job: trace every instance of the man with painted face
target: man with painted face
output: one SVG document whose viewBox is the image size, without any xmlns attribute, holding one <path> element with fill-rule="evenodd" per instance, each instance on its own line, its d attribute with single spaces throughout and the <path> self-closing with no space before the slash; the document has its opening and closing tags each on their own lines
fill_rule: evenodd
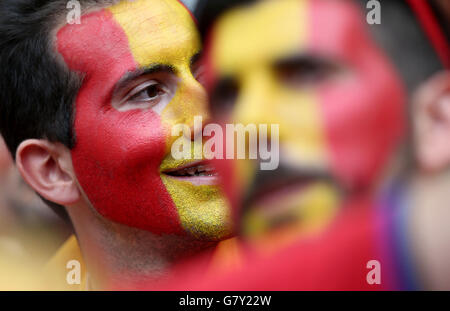
<svg viewBox="0 0 450 311">
<path fill-rule="evenodd" d="M 241 168 L 227 177 L 227 191 L 242 222 L 243 232 L 249 232 L 248 245 L 255 247 L 254 234 L 265 235 L 255 246 L 280 245 L 286 240 L 279 235 L 278 220 L 289 208 L 303 210 L 304 217 L 291 218 L 297 226 L 305 228 L 317 208 L 323 210 L 324 203 L 308 199 L 315 184 L 325 181 L 321 176 L 330 175 L 344 191 L 340 203 L 329 199 L 328 204 L 340 204 L 342 211 L 332 224 L 314 236 L 295 235 L 296 242 L 266 258 L 260 255 L 243 257 L 242 270 L 207 281 L 199 280 L 183 283 L 182 288 L 230 290 L 392 289 L 445 288 L 448 267 L 444 263 L 449 254 L 447 245 L 449 234 L 441 222 L 432 221 L 448 215 L 442 205 L 442 190 L 434 219 L 426 204 L 417 204 L 414 213 L 408 212 L 403 180 L 391 182 L 385 171 L 389 160 L 395 156 L 405 128 L 406 99 L 418 86 L 448 63 L 448 45 L 437 25 L 420 28 L 414 14 L 423 14 L 423 8 L 413 12 L 404 0 L 384 2 L 382 8 L 382 24 L 372 26 L 374 37 L 367 30 L 366 20 L 353 1 L 310 0 L 281 0 L 277 1 L 252 1 L 251 5 L 232 9 L 216 20 L 208 35 L 207 62 L 209 69 L 209 86 L 212 93 L 212 107 L 218 118 L 227 121 L 247 123 L 280 123 L 281 163 L 289 167 L 289 174 L 279 175 L 282 171 L 265 173 L 264 183 L 257 182 L 261 173 L 249 173 Z M 443 75 L 430 82 L 433 86 L 427 87 L 428 100 L 420 100 L 422 109 L 422 129 L 418 146 L 425 151 L 418 159 L 440 169 L 448 165 L 448 144 L 442 142 L 448 138 L 448 111 L 443 103 L 448 85 L 448 75 Z M 411 156 L 397 153 L 399 159 L 390 174 L 394 175 L 407 167 Z M 330 174 L 305 174 L 305 167 L 309 168 L 327 170 Z M 430 199 L 435 183 L 428 183 L 428 195 L 416 197 Z M 252 181 L 235 184 L 249 175 Z M 424 106 L 435 106 L 429 114 Z M 317 198 L 324 197 L 324 193 L 316 192 Z M 291 172 L 299 167 L 297 177 Z M 213 18 L 205 11 L 206 20 Z M 221 4 L 209 2 L 213 8 Z M 424 136 L 433 138 L 428 144 Z M 415 186 L 413 191 L 420 192 L 420 187 Z M 224 163 L 238 167 L 239 163 Z M 433 40 L 424 36 L 431 33 Z M 261 184 L 272 186 L 261 188 Z"/>
<path fill-rule="evenodd" d="M 63 271 L 61 283 L 66 283 L 67 262 L 74 258 L 80 260 L 83 276 L 89 275 L 89 283 L 84 277 L 80 285 L 95 289 L 110 288 L 131 288 L 137 281 L 163 279 L 177 263 L 202 250 L 211 248 L 232 233 L 229 211 L 216 185 L 217 177 L 211 167 L 199 160 L 175 160 L 169 152 L 176 137 L 171 137 L 171 127 L 177 123 L 192 126 L 194 115 L 207 119 L 207 95 L 198 80 L 200 73 L 198 62 L 200 39 L 190 12 L 177 0 L 99 1 L 81 1 L 81 19 L 70 22 L 66 1 L 4 0 L 0 5 L 0 78 L 1 84 L 0 129 L 22 175 L 28 184 L 59 212 L 67 211 L 76 234 L 64 247 L 50 268 Z M 191 145 L 191 137 L 184 137 Z"/>
<path fill-rule="evenodd" d="M 256 236 L 266 230 L 272 238 L 281 225 L 284 231 L 288 220 L 298 227 L 287 234 L 296 239 L 300 231 L 306 234 L 325 227 L 337 212 L 337 207 L 351 199 L 362 198 L 371 199 L 379 186 L 382 173 L 397 148 L 404 131 L 404 112 L 405 92 L 400 78 L 389 60 L 366 30 L 360 11 L 348 2 L 310 1 L 287 0 L 283 1 L 257 1 L 251 7 L 231 10 L 210 30 L 210 40 L 208 48 L 209 82 L 212 110 L 220 119 L 245 124 L 280 124 L 280 167 L 275 171 L 258 171 L 246 174 L 247 180 L 239 175 L 231 184 L 242 183 L 243 193 L 232 194 L 245 199 L 243 222 L 250 221 L 245 227 L 248 234 Z M 268 247 L 265 239 L 262 247 Z"/>
</svg>

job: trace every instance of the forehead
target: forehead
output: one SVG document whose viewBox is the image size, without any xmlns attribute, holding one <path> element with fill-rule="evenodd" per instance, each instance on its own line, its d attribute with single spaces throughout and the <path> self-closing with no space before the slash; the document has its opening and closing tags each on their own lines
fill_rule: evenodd
<svg viewBox="0 0 450 311">
<path fill-rule="evenodd" d="M 213 38 L 215 47 L 213 56 L 220 68 L 227 69 L 233 71 L 243 63 L 248 65 L 254 62 L 258 62 L 262 59 L 271 58 L 276 55 L 282 54 L 296 46 L 302 45 L 305 36 L 301 34 L 306 30 L 302 27 L 304 16 L 304 11 L 300 8 L 306 3 L 294 0 L 288 0 L 286 1 L 264 1 L 254 6 L 246 8 L 239 8 L 230 12 L 221 19 L 214 29 Z"/>
<path fill-rule="evenodd" d="M 158 57 L 162 63 L 166 60 L 186 60 L 185 57 L 189 57 L 199 49 L 199 38 L 197 34 L 195 25 L 188 11 L 176 0 L 142 0 L 138 1 L 123 1 L 109 9 L 116 20 L 124 30 L 127 36 L 136 61 L 140 64 L 145 64 L 149 56 Z"/>
<path fill-rule="evenodd" d="M 367 43 L 366 27 L 363 23 L 363 18 L 358 7 L 350 1 L 342 0 L 264 0 L 251 7 L 238 8 L 227 13 L 217 22 L 213 30 L 212 53 L 215 67 L 221 72 L 229 73 L 238 71 L 253 65 L 275 61 L 293 54 L 312 53 L 330 57 L 348 59 L 350 54 L 352 59 L 357 54 L 355 48 Z M 358 41 L 361 37 L 365 40 Z"/>
<path fill-rule="evenodd" d="M 110 58 L 120 63 L 120 50 L 128 50 L 122 53 L 131 53 L 135 62 L 139 66 L 147 66 L 153 63 L 159 63 L 175 65 L 186 61 L 200 49 L 200 41 L 196 31 L 195 25 L 188 11 L 176 0 L 140 0 L 130 1 L 126 0 L 98 12 L 89 13 L 83 16 L 79 25 L 67 25 L 60 29 L 57 36 L 58 45 L 61 49 L 61 42 L 64 42 L 65 55 L 70 49 L 79 58 L 79 62 L 85 62 L 85 58 L 91 58 L 95 55 Z M 75 67 L 86 67 L 81 64 Z"/>
</svg>

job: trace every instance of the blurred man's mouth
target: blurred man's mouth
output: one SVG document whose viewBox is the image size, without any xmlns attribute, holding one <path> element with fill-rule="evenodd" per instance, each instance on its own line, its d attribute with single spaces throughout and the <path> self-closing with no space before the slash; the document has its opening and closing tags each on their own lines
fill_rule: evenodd
<svg viewBox="0 0 450 311">
<path fill-rule="evenodd" d="M 245 206 L 251 205 L 257 202 L 266 201 L 271 201 L 276 200 L 277 197 L 281 197 L 295 189 L 296 192 L 306 188 L 310 185 L 321 181 L 334 182 L 333 177 L 325 170 L 297 168 L 280 163 L 279 169 L 272 171 L 258 171 L 255 176 L 254 180 L 245 197 Z"/>
<path fill-rule="evenodd" d="M 161 173 L 171 178 L 177 179 L 183 181 L 189 182 L 195 185 L 217 185 L 218 181 L 218 175 L 216 170 L 214 166 L 207 161 L 199 160 L 201 161 L 193 161 L 189 163 L 185 163 L 181 164 L 176 167 L 163 170 Z"/>
<path fill-rule="evenodd" d="M 302 193 L 308 193 L 308 191 L 319 184 L 327 184 L 331 186 L 335 189 L 340 189 L 335 179 L 324 169 L 313 169 L 306 167 L 302 168 L 289 166 L 282 162 L 277 170 L 271 171 L 258 171 L 255 176 L 253 182 L 245 195 L 242 213 L 245 214 L 250 211 L 257 211 L 269 217 L 283 214 L 298 209 L 301 204 L 302 198 Z"/>
<path fill-rule="evenodd" d="M 267 183 L 254 188 L 247 197 L 246 202 L 247 207 L 258 205 L 256 206 L 266 207 L 272 209 L 277 209 L 277 203 L 281 200 L 286 196 L 293 192 L 299 193 L 307 189 L 309 185 L 313 184 L 320 179 L 308 176 L 299 176 L 295 179 L 277 180 L 271 183 Z M 276 178 L 274 175 L 274 179 Z"/>
<path fill-rule="evenodd" d="M 340 195 L 340 188 L 335 180 L 326 170 L 318 169 L 292 167 L 282 163 L 276 171 L 260 171 L 256 173 L 253 183 L 246 194 L 242 210 L 243 230 L 247 236 L 259 235 L 285 228 L 308 228 L 314 225 L 323 223 L 334 214 L 337 200 Z"/>
</svg>

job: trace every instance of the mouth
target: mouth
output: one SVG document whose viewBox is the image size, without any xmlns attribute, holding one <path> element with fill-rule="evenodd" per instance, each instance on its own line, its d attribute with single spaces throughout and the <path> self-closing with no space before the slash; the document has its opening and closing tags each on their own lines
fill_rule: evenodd
<svg viewBox="0 0 450 311">
<path fill-rule="evenodd" d="M 335 184 L 333 178 L 325 171 L 305 169 L 300 170 L 283 165 L 282 165 L 275 171 L 264 171 L 258 172 L 252 185 L 245 195 L 244 200 L 243 211 L 258 206 L 261 208 L 274 211 L 280 209 L 281 203 L 285 198 L 290 196 L 294 193 L 299 194 L 305 191 L 311 186 L 321 182 L 323 182 Z"/>
<path fill-rule="evenodd" d="M 246 234 L 250 236 L 255 234 L 258 235 L 284 228 L 306 228 L 325 221 L 331 217 L 334 213 L 338 196 L 338 189 L 334 188 L 332 183 L 328 180 L 317 176 L 309 175 L 307 176 L 297 176 L 297 178 L 287 178 L 283 182 L 279 180 L 253 189 L 252 194 L 248 196 L 242 210 L 242 216 L 245 222 L 241 225 L 247 230 Z"/>
<path fill-rule="evenodd" d="M 182 165 L 172 169 L 167 169 L 161 173 L 171 178 L 177 179 L 183 181 L 189 182 L 195 185 L 214 185 L 218 184 L 218 174 L 214 166 L 210 163 L 206 161 L 197 161 Z"/>
<path fill-rule="evenodd" d="M 294 192 L 297 193 L 303 191 L 318 180 L 307 178 L 298 178 L 300 179 L 287 181 L 285 183 L 281 182 L 276 182 L 270 185 L 266 185 L 263 187 L 257 189 L 253 189 L 252 193 L 248 196 L 246 202 L 245 206 L 249 208 L 253 206 L 258 206 L 263 207 L 269 209 L 277 209 L 280 200 L 284 198 Z"/>
</svg>

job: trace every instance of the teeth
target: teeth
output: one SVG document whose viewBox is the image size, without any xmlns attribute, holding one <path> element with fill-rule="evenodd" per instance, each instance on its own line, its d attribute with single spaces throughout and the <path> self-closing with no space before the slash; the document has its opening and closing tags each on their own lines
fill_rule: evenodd
<svg viewBox="0 0 450 311">
<path fill-rule="evenodd" d="M 197 165 L 199 166 L 189 168 L 181 169 L 180 170 L 171 172 L 170 175 L 179 176 L 213 176 L 217 175 L 213 167 L 209 165 Z"/>
<path fill-rule="evenodd" d="M 195 167 L 193 168 L 189 168 L 188 170 L 188 174 L 192 176 L 195 175 L 195 174 L 197 170 Z"/>
</svg>

